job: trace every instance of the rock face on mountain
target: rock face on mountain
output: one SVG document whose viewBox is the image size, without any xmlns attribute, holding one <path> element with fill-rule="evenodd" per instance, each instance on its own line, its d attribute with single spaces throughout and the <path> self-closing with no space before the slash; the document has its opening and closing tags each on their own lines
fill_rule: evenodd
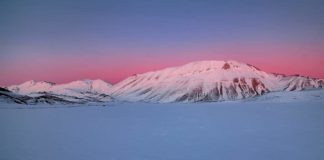
<svg viewBox="0 0 324 160">
<path fill-rule="evenodd" d="M 299 76 L 287 76 L 267 73 L 251 65 L 233 61 L 201 61 L 187 64 L 183 66 L 164 69 L 158 71 L 135 75 L 124 80 L 113 86 L 110 90 L 110 94 L 118 99 L 130 101 L 163 102 L 189 102 L 212 101 L 237 100 L 265 94 L 265 93 L 273 91 L 289 91 L 319 88 L 323 87 L 323 80 Z"/>
<path fill-rule="evenodd" d="M 27 100 L 31 98 L 27 96 L 23 96 L 18 94 L 13 93 L 10 91 L 4 88 L 0 87 L 0 102 L 11 103 L 23 104 L 27 104 Z"/>
</svg>

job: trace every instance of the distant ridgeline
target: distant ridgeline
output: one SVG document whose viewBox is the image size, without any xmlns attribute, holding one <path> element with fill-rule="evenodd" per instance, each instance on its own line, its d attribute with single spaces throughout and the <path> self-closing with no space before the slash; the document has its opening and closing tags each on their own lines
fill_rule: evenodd
<svg viewBox="0 0 324 160">
<path fill-rule="evenodd" d="M 14 85 L 4 88 L 0 88 L 0 100 L 8 103 L 31 104 L 43 103 L 54 104 L 74 104 L 97 103 L 104 103 L 114 101 L 124 101 L 137 102 L 135 101 L 164 103 L 173 102 L 203 102 L 237 100 L 260 96 L 269 92 L 288 91 L 299 91 L 313 89 L 320 89 L 324 87 L 324 80 L 297 75 L 288 76 L 280 74 L 267 73 L 251 65 L 235 61 L 199 61 L 177 67 L 169 68 L 157 71 L 134 75 L 114 85 L 101 80 L 84 80 L 76 81 L 65 84 L 57 84 L 43 81 L 39 82 L 33 81 L 29 81 L 19 85 Z"/>
</svg>

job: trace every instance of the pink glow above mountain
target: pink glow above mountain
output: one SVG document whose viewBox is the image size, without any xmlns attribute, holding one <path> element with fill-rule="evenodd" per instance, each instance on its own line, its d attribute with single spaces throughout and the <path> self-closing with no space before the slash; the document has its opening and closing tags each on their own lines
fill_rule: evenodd
<svg viewBox="0 0 324 160">
<path fill-rule="evenodd" d="M 255 45 L 249 44 L 234 45 L 218 45 L 214 47 L 198 48 L 188 47 L 188 49 L 182 49 L 178 50 L 172 49 L 144 49 L 115 51 L 116 55 L 112 56 L 105 54 L 88 55 L 88 54 L 76 56 L 66 55 L 59 55 L 37 54 L 20 57 L 15 57 L 3 63 L 0 70 L 1 77 L 0 81 L 0 85 L 10 85 L 24 82 L 31 79 L 40 80 L 44 80 L 59 83 L 64 83 L 78 79 L 87 79 L 85 78 L 95 79 L 99 78 L 112 83 L 115 83 L 127 77 L 137 73 L 142 73 L 153 70 L 162 69 L 171 66 L 181 65 L 193 61 L 211 59 L 233 59 L 257 66 L 263 70 L 269 72 L 283 73 L 289 75 L 298 74 L 320 78 L 324 78 L 324 55 L 323 57 L 324 48 L 317 45 L 279 45 L 259 44 Z M 133 54 L 125 54 L 127 53 L 135 53 Z M 106 52 L 113 52 L 109 50 Z"/>
<path fill-rule="evenodd" d="M 319 0 L 287 1 L 255 1 L 248 2 L 239 0 L 229 1 L 218 1 L 214 0 L 202 1 L 149 1 L 145 2 L 112 0 L 76 3 L 72 1 L 66 1 L 58 0 L 54 3 L 45 1 L 33 1 L 26 3 L 18 3 L 8 0 L 0 5 L 5 7 L 1 9 L 0 50 L 0 85 L 10 85 L 24 82 L 31 79 L 50 81 L 60 83 L 87 78 L 94 79 L 99 78 L 114 83 L 136 73 L 140 73 L 172 66 L 182 65 L 194 61 L 218 59 L 219 60 L 236 60 L 242 62 L 253 64 L 268 72 L 277 72 L 287 74 L 300 74 L 315 77 L 324 78 L 324 65 L 323 1 Z"/>
</svg>

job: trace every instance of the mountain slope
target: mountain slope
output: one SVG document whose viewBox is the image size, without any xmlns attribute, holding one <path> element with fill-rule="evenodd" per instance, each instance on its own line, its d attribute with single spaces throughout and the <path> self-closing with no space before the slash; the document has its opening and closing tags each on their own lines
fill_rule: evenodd
<svg viewBox="0 0 324 160">
<path fill-rule="evenodd" d="M 10 91 L 4 88 L 0 87 L 0 102 L 11 103 L 23 104 L 27 104 L 27 100 L 31 99 L 29 98 L 31 97 L 25 96 L 24 96 L 17 94 L 13 93 Z"/>
<path fill-rule="evenodd" d="M 261 95 L 271 91 L 287 91 L 320 88 L 324 86 L 322 80 L 299 76 L 288 76 L 272 74 L 267 73 L 251 65 L 233 61 L 200 61 L 187 64 L 183 66 L 164 69 L 158 71 L 135 75 L 113 86 L 110 91 L 111 95 L 119 99 L 131 101 L 164 102 L 187 102 L 210 101 L 237 100 Z"/>
</svg>

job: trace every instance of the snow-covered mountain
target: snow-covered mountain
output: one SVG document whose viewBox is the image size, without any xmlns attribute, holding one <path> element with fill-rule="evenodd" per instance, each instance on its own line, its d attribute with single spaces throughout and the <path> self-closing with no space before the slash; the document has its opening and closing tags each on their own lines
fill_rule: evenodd
<svg viewBox="0 0 324 160">
<path fill-rule="evenodd" d="M 75 81 L 65 84 L 56 84 L 51 82 L 41 81 L 36 81 L 32 80 L 23 83 L 19 85 L 14 85 L 7 87 L 9 90 L 15 93 L 22 94 L 31 94 L 41 92 L 46 92 L 58 94 L 74 94 L 90 92 L 93 93 L 107 93 L 112 85 L 102 80 L 81 80 Z"/>
<path fill-rule="evenodd" d="M 9 90 L 15 93 L 20 94 L 24 94 L 22 95 L 29 94 L 35 92 L 41 92 L 48 91 L 51 87 L 55 85 L 55 83 L 43 81 L 39 81 L 39 82 L 33 80 L 29 80 L 31 81 L 28 81 L 18 85 L 14 85 L 7 87 L 8 89 Z"/>
<path fill-rule="evenodd" d="M 183 66 L 170 68 L 148 73 L 134 75 L 124 80 L 113 86 L 110 90 L 110 95 L 118 99 L 130 101 L 164 102 L 187 102 L 210 101 L 234 100 L 247 98 L 265 94 L 265 93 L 273 91 L 289 91 L 319 88 L 324 87 L 324 80 L 300 76 L 289 76 L 267 73 L 251 65 L 234 61 L 200 61 L 187 64 Z"/>
<path fill-rule="evenodd" d="M 42 81 L 28 81 L 19 85 L 14 85 L 7 87 L 9 92 L 2 91 L 2 97 L 6 97 L 9 102 L 8 97 L 17 97 L 27 104 L 44 103 L 62 103 L 66 104 L 75 103 L 104 102 L 108 102 L 114 99 L 128 101 L 161 102 L 159 103 L 172 102 L 197 102 L 214 101 L 237 100 L 263 95 L 269 92 L 280 91 L 299 91 L 309 89 L 324 88 L 324 80 L 296 75 L 291 76 L 287 76 L 280 74 L 267 73 L 251 65 L 235 61 L 199 61 L 177 67 L 167 68 L 162 70 L 134 75 L 114 85 L 101 80 L 83 80 L 75 81 L 65 84 L 58 84 Z"/>
<path fill-rule="evenodd" d="M 77 103 L 98 102 L 102 102 L 111 101 L 113 98 L 107 94 L 112 85 L 102 80 L 83 80 L 75 81 L 65 84 L 57 84 L 49 82 L 41 81 L 35 81 L 31 80 L 33 81 L 28 81 L 19 85 L 13 85 L 6 88 L 16 94 L 25 95 L 30 97 L 34 99 L 36 104 L 37 102 L 52 103 Z"/>
</svg>

